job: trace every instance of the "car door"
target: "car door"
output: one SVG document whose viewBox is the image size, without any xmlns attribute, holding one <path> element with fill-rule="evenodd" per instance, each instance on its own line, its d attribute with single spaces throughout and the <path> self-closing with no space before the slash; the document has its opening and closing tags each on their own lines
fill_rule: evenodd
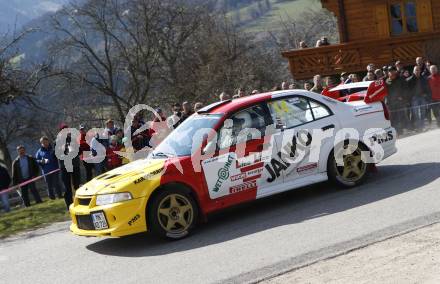
<svg viewBox="0 0 440 284">
<path fill-rule="evenodd" d="M 233 114 L 225 120 L 223 125 L 218 132 L 218 145 L 216 153 L 213 157 L 202 161 L 202 166 L 205 177 L 210 198 L 224 201 L 225 206 L 246 201 L 255 199 L 259 191 L 272 184 L 267 181 L 270 177 L 264 170 L 265 163 L 269 162 L 272 156 L 278 149 L 271 133 L 267 131 L 266 127 L 273 124 L 266 104 L 259 104 L 239 111 Z"/>
<path fill-rule="evenodd" d="M 325 155 L 329 152 L 328 149 L 332 147 L 334 134 L 341 126 L 330 109 L 323 103 L 305 96 L 294 95 L 270 101 L 268 105 L 272 118 L 277 124 L 277 128 L 281 130 L 282 135 L 279 135 L 277 142 L 280 148 L 278 155 L 278 159 L 284 165 L 281 167 L 273 167 L 273 171 L 278 171 L 283 177 L 285 183 L 294 183 L 299 180 L 311 176 L 319 174 L 324 165 L 322 164 L 327 162 Z"/>
</svg>

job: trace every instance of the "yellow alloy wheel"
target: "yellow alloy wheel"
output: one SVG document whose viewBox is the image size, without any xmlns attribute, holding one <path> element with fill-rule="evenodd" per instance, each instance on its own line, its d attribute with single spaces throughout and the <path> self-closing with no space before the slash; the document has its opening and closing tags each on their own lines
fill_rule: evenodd
<svg viewBox="0 0 440 284">
<path fill-rule="evenodd" d="M 336 173 L 343 181 L 348 182 L 356 182 L 362 179 L 365 175 L 367 171 L 367 164 L 362 161 L 362 150 L 358 147 L 352 154 L 344 155 L 343 160 L 344 166 L 338 166 L 335 160 Z"/>
<path fill-rule="evenodd" d="M 175 193 L 167 195 L 160 201 L 157 211 L 157 215 L 158 221 L 163 230 L 170 234 L 179 234 L 188 230 L 193 222 L 194 214 L 194 209 L 192 204 L 188 198 L 182 195 Z"/>
</svg>

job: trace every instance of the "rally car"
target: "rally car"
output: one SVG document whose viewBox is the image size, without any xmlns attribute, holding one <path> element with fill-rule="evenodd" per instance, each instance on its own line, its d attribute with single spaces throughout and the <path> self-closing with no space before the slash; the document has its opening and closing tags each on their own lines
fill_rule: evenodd
<svg viewBox="0 0 440 284">
<path fill-rule="evenodd" d="M 370 167 L 395 153 L 396 131 L 391 127 L 388 113 L 385 104 L 370 97 L 377 91 L 366 92 L 367 99 L 350 102 L 343 102 L 321 95 L 302 90 L 289 90 L 250 96 L 243 98 L 215 103 L 204 108 L 186 120 L 156 147 L 146 159 L 138 160 L 99 176 L 78 189 L 70 211 L 72 222 L 70 229 L 75 234 L 85 236 L 107 236 L 118 237 L 147 231 L 162 237 L 177 239 L 187 236 L 195 226 L 209 214 L 228 207 L 330 179 L 342 188 L 358 186 L 367 178 Z"/>
</svg>

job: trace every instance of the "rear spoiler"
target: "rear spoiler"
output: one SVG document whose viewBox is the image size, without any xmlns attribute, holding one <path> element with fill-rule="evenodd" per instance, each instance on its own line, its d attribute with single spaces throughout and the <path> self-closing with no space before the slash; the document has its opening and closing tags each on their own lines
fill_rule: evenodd
<svg viewBox="0 0 440 284">
<path fill-rule="evenodd" d="M 387 88 L 384 80 L 376 80 L 378 81 L 357 82 L 359 83 L 342 84 L 330 90 L 329 92 L 332 93 L 344 90 L 351 90 L 355 89 L 357 92 L 346 97 L 338 98 L 338 100 L 343 101 L 354 101 L 363 99 L 366 103 L 370 103 L 382 101 L 388 94 Z"/>
</svg>

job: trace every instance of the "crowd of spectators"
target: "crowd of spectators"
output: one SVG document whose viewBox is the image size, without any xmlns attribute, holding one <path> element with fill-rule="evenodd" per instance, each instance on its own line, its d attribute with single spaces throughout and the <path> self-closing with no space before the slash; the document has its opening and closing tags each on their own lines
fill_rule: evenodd
<svg viewBox="0 0 440 284">
<path fill-rule="evenodd" d="M 174 103 L 171 108 L 171 114 L 167 117 L 161 108 L 156 108 L 151 125 L 147 125 L 142 116 L 138 115 L 134 117 L 130 129 L 131 137 L 126 137 L 123 129 L 116 126 L 112 119 L 108 119 L 105 123 L 105 132 L 95 134 L 91 137 L 87 137 L 88 130 L 85 125 L 80 125 L 79 154 L 72 160 L 73 172 L 67 170 L 63 161 L 58 159 L 55 154 L 55 146 L 48 137 L 44 136 L 40 138 L 40 147 L 34 155 L 28 155 L 23 145 L 17 146 L 17 156 L 12 165 L 12 177 L 10 177 L 7 170 L 0 166 L 0 195 L 4 210 L 9 212 L 8 194 L 1 194 L 1 190 L 30 180 L 42 174 L 47 186 L 47 194 L 50 199 L 64 198 L 67 208 L 73 201 L 72 192 L 82 184 L 103 173 L 128 163 L 129 159 L 117 153 L 134 153 L 146 147 L 153 147 L 170 132 L 203 107 L 202 103 L 198 102 L 193 105 L 189 102 Z M 419 56 L 410 72 L 399 60 L 392 65 L 378 68 L 373 64 L 368 64 L 362 81 L 384 80 L 388 89 L 388 96 L 386 101 L 391 113 L 392 124 L 400 134 L 405 130 L 423 130 L 426 120 L 431 124 L 433 113 L 439 127 L 440 125 L 440 77 L 437 66 Z M 342 72 L 338 78 L 315 75 L 312 80 L 302 82 L 303 89 L 325 95 L 329 95 L 331 89 L 340 84 L 356 83 L 361 81 L 358 74 Z M 29 190 L 37 204 L 43 202 L 34 182 L 30 182 L 20 187 L 21 197 L 26 207 L 31 205 L 29 198 Z M 223 91 L 219 96 L 220 101 L 235 99 L 260 93 L 258 89 L 248 90 L 239 87 L 233 97 Z M 285 82 L 273 87 L 271 91 L 294 89 L 300 88 L 299 82 Z M 62 147 L 66 156 L 72 151 L 71 142 L 71 136 L 67 135 L 66 143 Z M 105 156 L 100 163 L 90 163 L 95 159 L 101 158 L 98 152 L 100 145 L 105 147 Z M 338 92 L 338 96 L 341 97 L 358 92 L 359 88 Z M 125 148 L 127 138 L 131 139 L 132 150 Z M 65 124 L 61 124 L 59 130 L 69 127 Z M 323 37 L 321 44 L 328 44 L 327 40 Z M 156 134 L 157 129 L 167 130 Z M 86 173 L 82 179 L 81 172 Z"/>
<path fill-rule="evenodd" d="M 329 90 L 340 84 L 356 83 L 362 81 L 367 81 L 384 80 L 388 90 L 388 94 L 386 101 L 391 113 L 392 124 L 400 134 L 407 132 L 422 131 L 433 122 L 434 116 L 440 128 L 440 76 L 438 72 L 438 67 L 429 60 L 425 60 L 421 57 L 417 57 L 413 65 L 404 66 L 401 61 L 397 61 L 393 64 L 378 68 L 372 63 L 367 65 L 365 75 L 361 81 L 357 73 L 350 74 L 342 71 L 338 80 L 333 77 L 327 77 L 323 79 L 320 75 L 315 75 L 312 80 L 304 82 L 303 88 L 320 94 L 327 95 Z M 343 97 L 360 91 L 362 89 L 349 89 L 351 90 L 339 92 L 337 96 Z"/>
</svg>

